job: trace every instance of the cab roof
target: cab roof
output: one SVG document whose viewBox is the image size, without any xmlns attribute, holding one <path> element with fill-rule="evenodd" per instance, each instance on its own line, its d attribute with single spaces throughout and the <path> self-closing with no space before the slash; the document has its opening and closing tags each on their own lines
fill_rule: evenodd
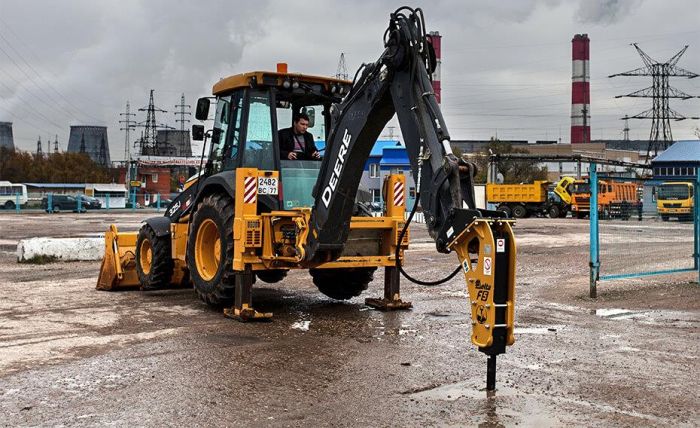
<svg viewBox="0 0 700 428">
<path fill-rule="evenodd" d="M 253 83 L 258 85 L 271 86 L 282 86 L 285 81 L 298 82 L 310 84 L 322 84 L 326 90 L 330 90 L 331 85 L 337 84 L 347 86 L 352 85 L 351 81 L 329 77 L 303 74 L 299 73 L 286 73 L 267 71 L 253 71 L 227 77 L 222 79 L 213 86 L 213 95 L 220 95 L 239 88 L 248 87 Z"/>
</svg>

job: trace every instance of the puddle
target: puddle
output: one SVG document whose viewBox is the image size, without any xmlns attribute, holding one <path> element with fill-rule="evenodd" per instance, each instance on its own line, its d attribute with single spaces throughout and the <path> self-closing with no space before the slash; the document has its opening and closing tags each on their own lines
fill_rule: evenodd
<svg viewBox="0 0 700 428">
<path fill-rule="evenodd" d="M 410 394 L 414 399 L 420 399 L 446 401 L 454 401 L 462 399 L 479 402 L 480 411 L 467 420 L 463 421 L 465 426 L 494 427 L 501 427 L 518 425 L 544 427 L 561 426 L 562 422 L 550 411 L 544 407 L 549 407 L 545 400 L 520 392 L 513 388 L 498 385 L 496 391 L 486 391 L 475 386 L 473 381 L 466 381 L 457 383 L 435 387 Z"/>
<path fill-rule="evenodd" d="M 599 317 L 610 320 L 629 320 L 643 324 L 656 325 L 662 325 L 682 328 L 693 327 L 697 327 L 699 321 L 695 315 L 691 312 L 664 310 L 633 310 L 617 308 L 605 308 L 592 310 L 591 313 Z"/>
</svg>

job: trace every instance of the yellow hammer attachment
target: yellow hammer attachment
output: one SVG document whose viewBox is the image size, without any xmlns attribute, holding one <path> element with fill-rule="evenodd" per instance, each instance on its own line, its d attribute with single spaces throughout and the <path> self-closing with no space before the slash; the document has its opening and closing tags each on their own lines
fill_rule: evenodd
<svg viewBox="0 0 700 428">
<path fill-rule="evenodd" d="M 457 253 L 466 278 L 470 304 L 472 331 L 471 342 L 489 356 L 487 374 L 487 390 L 495 390 L 496 355 L 505 353 L 506 346 L 512 345 L 515 340 L 513 332 L 514 322 L 516 246 L 511 226 L 512 220 L 477 218 L 470 223 L 448 246 Z"/>
<path fill-rule="evenodd" d="M 137 233 L 125 233 L 119 234 L 117 227 L 112 224 L 105 234 L 105 254 L 101 266 L 96 288 L 99 290 L 114 290 L 124 288 L 131 288 L 140 286 L 138 275 L 135 268 L 135 256 Z"/>
</svg>

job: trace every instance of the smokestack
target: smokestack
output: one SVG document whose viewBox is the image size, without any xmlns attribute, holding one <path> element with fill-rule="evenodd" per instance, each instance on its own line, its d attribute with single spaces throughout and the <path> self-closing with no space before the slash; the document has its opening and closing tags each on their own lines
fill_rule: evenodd
<svg viewBox="0 0 700 428">
<path fill-rule="evenodd" d="M 436 66 L 435 70 L 432 75 L 432 82 L 433 90 L 437 101 L 439 105 L 441 102 L 441 83 L 440 79 L 441 59 L 441 40 L 442 36 L 436 31 L 432 31 L 434 32 L 430 32 L 428 36 L 430 40 L 435 51 L 436 57 Z"/>
<path fill-rule="evenodd" d="M 590 143 L 590 93 L 589 44 L 589 39 L 587 34 L 576 34 L 572 40 L 572 102 L 571 125 L 571 144 Z"/>
</svg>

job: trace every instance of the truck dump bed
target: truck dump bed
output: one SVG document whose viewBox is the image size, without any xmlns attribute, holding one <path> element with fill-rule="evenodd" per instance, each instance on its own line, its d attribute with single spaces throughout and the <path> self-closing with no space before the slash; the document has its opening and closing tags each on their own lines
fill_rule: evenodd
<svg viewBox="0 0 700 428">
<path fill-rule="evenodd" d="M 544 203 L 547 199 L 547 193 L 548 181 L 536 181 L 531 184 L 496 184 L 490 183 L 486 185 L 487 201 L 490 203 L 513 202 L 528 203 Z"/>
</svg>

